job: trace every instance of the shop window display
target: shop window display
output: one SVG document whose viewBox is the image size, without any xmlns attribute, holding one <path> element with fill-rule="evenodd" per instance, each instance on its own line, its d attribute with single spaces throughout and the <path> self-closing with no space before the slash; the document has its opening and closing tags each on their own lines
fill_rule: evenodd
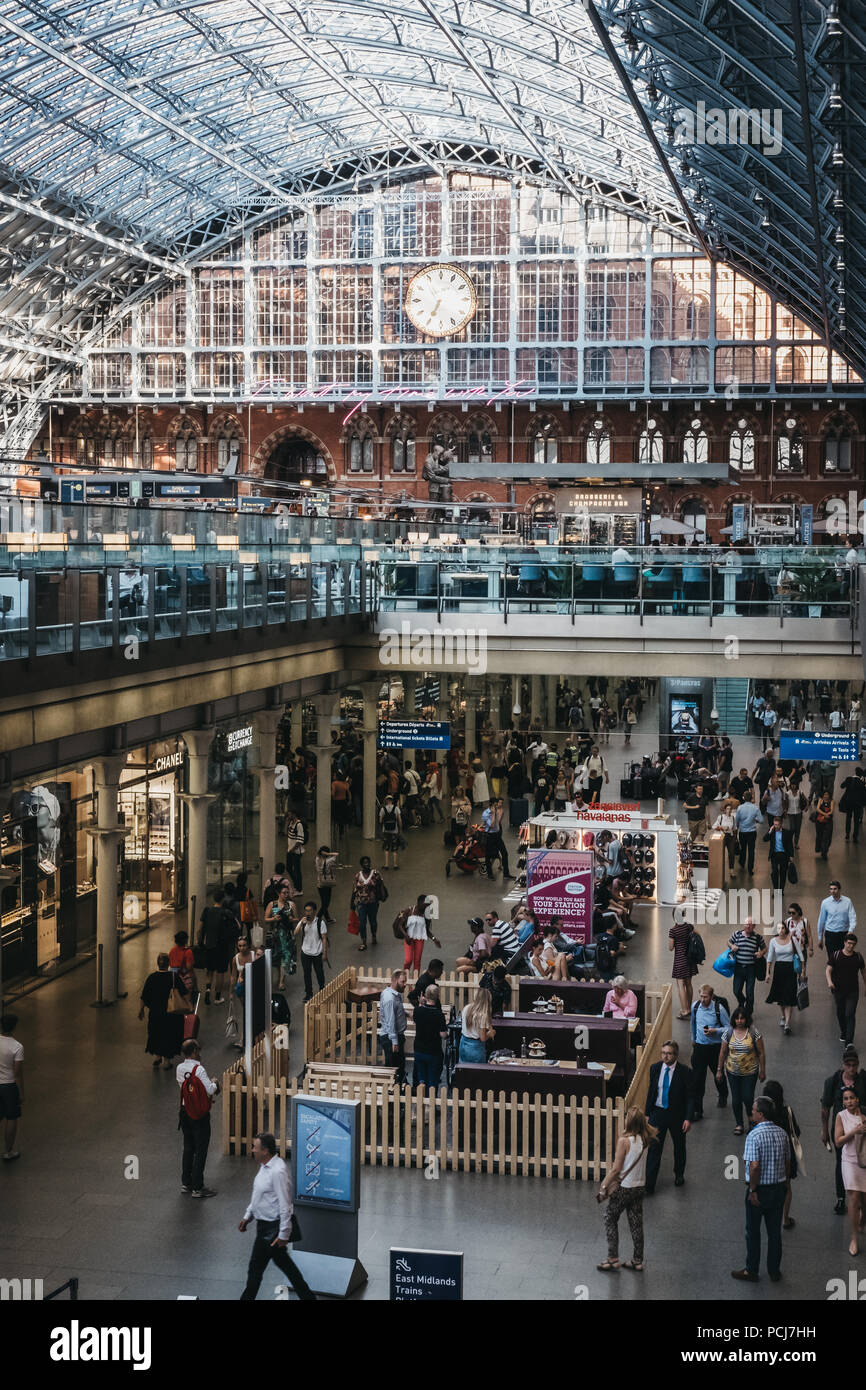
<svg viewBox="0 0 866 1390">
<path fill-rule="evenodd" d="M 0 829 L 0 927 L 5 981 L 23 979 L 52 970 L 75 956 L 95 935 L 95 901 L 93 848 L 84 826 L 91 816 L 92 797 L 89 773 L 61 772 L 13 790 L 4 809 Z"/>
</svg>

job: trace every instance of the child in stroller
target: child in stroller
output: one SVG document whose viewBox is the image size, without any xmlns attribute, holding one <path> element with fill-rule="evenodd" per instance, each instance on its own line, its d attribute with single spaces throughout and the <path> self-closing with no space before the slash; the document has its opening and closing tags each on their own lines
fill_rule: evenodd
<svg viewBox="0 0 866 1390">
<path fill-rule="evenodd" d="M 471 875 L 477 870 L 481 876 L 486 876 L 485 857 L 485 833 L 482 827 L 477 825 L 471 825 L 466 827 L 463 837 L 458 840 L 454 848 L 453 854 L 446 862 L 445 867 L 446 877 L 450 877 L 452 864 L 457 866 L 464 874 Z"/>
</svg>

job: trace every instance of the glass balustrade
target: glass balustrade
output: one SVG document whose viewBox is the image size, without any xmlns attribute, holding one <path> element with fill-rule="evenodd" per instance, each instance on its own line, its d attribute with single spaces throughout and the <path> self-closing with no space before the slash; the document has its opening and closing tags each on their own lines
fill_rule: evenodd
<svg viewBox="0 0 866 1390">
<path fill-rule="evenodd" d="M 19 660 L 108 648 L 120 651 L 130 642 L 178 641 L 233 631 L 243 633 L 364 614 L 419 613 L 447 624 L 453 616 L 497 614 L 516 623 L 536 615 L 556 616 L 572 625 L 578 618 L 631 619 L 642 625 L 666 617 L 683 621 L 685 638 L 732 618 L 759 619 L 775 630 L 799 621 L 847 623 L 854 641 L 859 603 L 859 569 L 832 550 L 772 547 L 748 557 L 728 551 L 634 548 L 625 555 L 603 550 L 478 545 L 368 547 L 311 543 L 306 549 L 246 550 L 210 559 L 209 550 L 166 553 L 160 547 L 137 554 L 85 556 L 75 565 L 67 557 L 23 550 L 6 536 L 6 554 L 0 554 L 0 660 Z"/>
</svg>

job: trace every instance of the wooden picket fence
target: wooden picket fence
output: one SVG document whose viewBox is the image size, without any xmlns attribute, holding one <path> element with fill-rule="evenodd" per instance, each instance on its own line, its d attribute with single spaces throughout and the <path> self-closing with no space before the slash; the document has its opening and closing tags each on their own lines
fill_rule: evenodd
<svg viewBox="0 0 866 1390">
<path fill-rule="evenodd" d="M 304 1061 L 370 1065 L 382 1060 L 378 1048 L 378 1011 L 376 1003 L 366 1004 L 348 1003 L 348 995 L 360 986 L 384 987 L 390 980 L 389 970 L 365 971 L 351 965 L 337 976 L 305 1005 L 304 1028 Z M 459 1012 L 476 995 L 477 976 L 444 975 L 439 979 L 440 1001 L 446 1013 L 453 1004 Z M 650 1035 L 669 991 L 668 986 L 647 986 L 645 1030 Z M 406 1053 L 412 1055 L 414 1039 L 414 1026 L 410 1021 L 406 1036 Z M 667 1017 L 670 1026 L 670 1008 L 668 1004 Z"/>
<path fill-rule="evenodd" d="M 232 1155 L 248 1153 L 254 1134 L 264 1129 L 275 1133 L 281 1157 L 291 1153 L 291 1101 L 298 1092 L 360 1101 L 362 1157 L 368 1165 L 599 1181 L 609 1168 L 626 1108 L 645 1099 L 649 1065 L 660 1056 L 661 1045 L 671 1030 L 671 986 L 647 987 L 648 1031 L 644 1048 L 639 1048 L 635 1075 L 624 1101 L 475 1091 L 450 1092 L 396 1087 L 379 1058 L 358 1057 L 359 1047 L 351 1042 L 369 1035 L 359 1015 L 376 1017 L 376 1008 L 346 1004 L 348 991 L 359 984 L 384 982 L 385 972 L 362 974 L 352 967 L 340 974 L 307 1007 L 304 1032 L 308 1067 L 303 1080 L 264 1075 L 261 1044 L 249 1079 L 239 1061 L 223 1075 L 223 1152 Z M 462 1004 L 476 986 L 450 976 L 441 982 L 444 1002 Z"/>
</svg>

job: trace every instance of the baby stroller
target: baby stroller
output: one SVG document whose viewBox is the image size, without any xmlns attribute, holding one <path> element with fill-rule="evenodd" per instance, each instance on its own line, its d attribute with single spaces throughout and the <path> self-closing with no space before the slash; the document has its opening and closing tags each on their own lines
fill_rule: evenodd
<svg viewBox="0 0 866 1390">
<path fill-rule="evenodd" d="M 463 837 L 455 846 L 453 854 L 446 862 L 445 867 L 446 877 L 450 877 L 452 864 L 457 866 L 464 874 L 470 875 L 478 870 L 481 876 L 486 876 L 485 853 L 485 833 L 482 827 L 475 825 L 467 827 Z"/>
</svg>

